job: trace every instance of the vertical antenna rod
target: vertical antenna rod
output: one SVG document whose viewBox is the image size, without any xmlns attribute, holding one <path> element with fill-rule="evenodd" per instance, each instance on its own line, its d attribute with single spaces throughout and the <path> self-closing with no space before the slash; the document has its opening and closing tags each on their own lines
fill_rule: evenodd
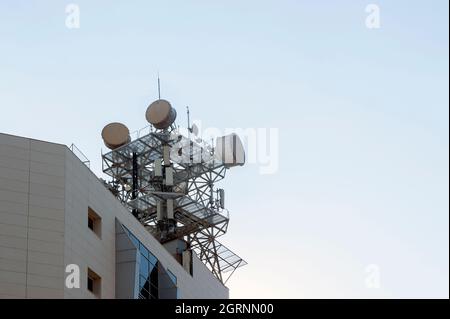
<svg viewBox="0 0 450 319">
<path fill-rule="evenodd" d="M 158 73 L 158 99 L 161 99 L 160 86 L 160 82 L 159 71 Z"/>
<path fill-rule="evenodd" d="M 189 132 L 191 132 L 190 123 L 190 115 L 189 106 L 186 106 L 187 112 L 187 118 L 188 124 L 187 122 L 188 126 L 187 127 Z"/>
</svg>

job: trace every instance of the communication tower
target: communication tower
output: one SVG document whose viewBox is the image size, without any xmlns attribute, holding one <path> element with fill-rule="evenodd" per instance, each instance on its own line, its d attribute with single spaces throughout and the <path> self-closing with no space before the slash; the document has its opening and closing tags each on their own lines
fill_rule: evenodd
<svg viewBox="0 0 450 319">
<path fill-rule="evenodd" d="M 246 265 L 245 261 L 219 242 L 217 238 L 226 233 L 229 221 L 229 214 L 225 206 L 225 193 L 223 189 L 216 189 L 215 184 L 225 178 L 225 173 L 232 167 L 245 165 L 245 154 L 242 142 L 236 134 L 216 138 L 215 146 L 195 137 L 198 133 L 198 127 L 188 125 L 188 136 L 181 134 L 175 123 L 177 112 L 168 101 L 159 98 L 149 105 L 145 114 L 147 121 L 151 124 L 142 136 L 131 139 L 129 129 L 122 123 L 111 123 L 105 126 L 102 132 L 103 141 L 110 151 L 102 156 L 102 170 L 112 179 L 105 184 L 109 189 L 130 211 L 144 226 L 183 266 L 187 271 L 192 273 L 192 255 L 194 251 L 199 258 L 224 285 L 237 268 Z"/>
</svg>

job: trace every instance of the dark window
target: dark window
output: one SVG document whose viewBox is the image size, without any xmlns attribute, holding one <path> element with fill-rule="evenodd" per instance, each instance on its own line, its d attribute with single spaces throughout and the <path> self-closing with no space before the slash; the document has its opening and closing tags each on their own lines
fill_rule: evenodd
<svg viewBox="0 0 450 319">
<path fill-rule="evenodd" d="M 99 275 L 89 268 L 88 267 L 87 276 L 87 289 L 91 292 L 98 297 L 102 296 L 101 295 L 101 278 Z"/>
<path fill-rule="evenodd" d="M 101 238 L 101 218 L 92 208 L 88 207 L 88 228 L 93 232 L 99 237 Z"/>
<path fill-rule="evenodd" d="M 140 298 L 143 299 L 150 299 L 150 294 L 148 290 L 144 287 L 141 287 L 140 292 Z"/>
<path fill-rule="evenodd" d="M 87 286 L 89 291 L 93 292 L 94 280 L 93 278 L 89 277 L 88 278 Z"/>
<path fill-rule="evenodd" d="M 93 232 L 94 230 L 94 219 L 89 216 L 88 217 L 88 226 Z"/>
</svg>

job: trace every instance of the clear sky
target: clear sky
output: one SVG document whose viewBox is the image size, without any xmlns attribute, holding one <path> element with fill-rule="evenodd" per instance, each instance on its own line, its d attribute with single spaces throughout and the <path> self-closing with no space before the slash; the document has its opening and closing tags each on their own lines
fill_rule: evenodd
<svg viewBox="0 0 450 319">
<path fill-rule="evenodd" d="M 67 1 L 10 0 L 0 2 L 0 132 L 68 144 L 74 143 L 89 157 L 93 171 L 100 175 L 102 141 L 100 135 L 103 126 L 112 121 L 122 121 L 133 131 L 146 125 L 144 113 L 149 103 L 157 98 L 156 75 L 159 70 L 162 81 L 162 95 L 178 109 L 178 124 L 186 124 L 185 106 L 190 105 L 192 117 L 208 127 L 225 128 L 279 128 L 279 167 L 275 174 L 261 175 L 258 163 L 232 169 L 223 183 L 231 219 L 229 231 L 221 240 L 250 264 L 237 271 L 230 281 L 231 297 L 275 298 L 354 297 L 449 297 L 449 84 L 448 1 L 382 1 L 372 0 L 312 1 L 288 0 L 204 1 L 72 1 L 80 7 L 80 29 L 69 29 L 65 26 Z M 379 5 L 381 28 L 367 29 L 365 8 L 370 2 Z M 379 285 L 366 285 L 375 276 Z"/>
</svg>

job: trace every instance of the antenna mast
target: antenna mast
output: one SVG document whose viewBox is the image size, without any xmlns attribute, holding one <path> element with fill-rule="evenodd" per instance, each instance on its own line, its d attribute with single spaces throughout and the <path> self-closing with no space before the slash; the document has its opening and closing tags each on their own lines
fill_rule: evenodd
<svg viewBox="0 0 450 319">
<path fill-rule="evenodd" d="M 111 177 L 108 188 L 159 242 L 166 246 L 167 251 L 174 256 L 185 270 L 192 274 L 192 257 L 195 253 L 217 279 L 224 284 L 237 268 L 246 265 L 245 261 L 215 239 L 227 232 L 229 221 L 228 211 L 224 207 L 224 190 L 217 191 L 214 184 L 225 178 L 225 172 L 232 167 L 245 165 L 245 153 L 242 142 L 236 135 L 231 134 L 216 139 L 216 147 L 213 139 L 210 144 L 198 137 L 199 129 L 194 122 L 191 127 L 189 106 L 186 106 L 189 133 L 187 137 L 179 132 L 172 134 L 177 112 L 168 101 L 160 99 L 151 103 L 146 111 L 145 116 L 152 129 L 149 134 L 131 140 L 128 128 L 124 124 L 116 123 L 108 124 L 102 131 L 103 139 L 110 152 L 102 155 L 103 172 Z M 158 94 L 160 98 L 160 78 L 158 72 Z"/>
<path fill-rule="evenodd" d="M 189 106 L 186 106 L 187 112 L 187 127 L 190 133 L 192 132 L 192 130 L 190 126 L 190 115 Z"/>
<path fill-rule="evenodd" d="M 161 99 L 160 86 L 160 82 L 159 71 L 158 73 L 158 99 Z"/>
</svg>

